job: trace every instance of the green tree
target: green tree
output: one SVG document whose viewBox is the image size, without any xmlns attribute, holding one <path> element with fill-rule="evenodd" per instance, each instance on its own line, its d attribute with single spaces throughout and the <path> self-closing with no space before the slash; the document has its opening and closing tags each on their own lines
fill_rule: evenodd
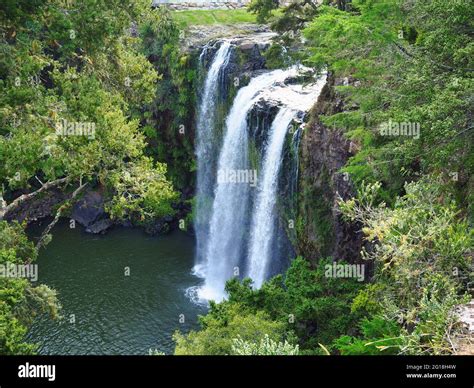
<svg viewBox="0 0 474 388">
<path fill-rule="evenodd" d="M 310 56 L 307 63 L 317 67 L 328 67 L 340 78 L 356 79 L 338 88 L 352 109 L 322 119 L 328 125 L 343 128 L 348 136 L 360 149 L 344 169 L 358 185 L 364 181 L 382 181 L 386 201 L 402 193 L 404 181 L 429 172 L 441 172 L 448 178 L 454 171 L 458 178 L 454 184 L 464 206 L 469 206 L 469 189 L 472 185 L 472 121 L 469 108 L 472 104 L 473 77 L 472 49 L 473 9 L 464 1 L 431 0 L 414 2 L 401 0 L 379 1 L 354 0 L 349 11 L 342 11 L 333 7 L 322 6 L 318 15 L 304 31 Z M 385 135 L 381 129 L 390 122 L 419 124 L 419 133 L 414 136 Z"/>
<path fill-rule="evenodd" d="M 141 51 L 141 38 L 132 32 L 133 23 L 140 25 L 159 18 L 146 1 L 83 1 L 58 1 L 36 2 L 35 7 L 24 4 L 5 3 L 1 27 L 0 49 L 4 54 L 0 60 L 0 134 L 0 184 L 4 187 L 0 219 L 5 218 L 22 203 L 52 188 L 60 188 L 68 194 L 68 200 L 58 208 L 57 220 L 87 185 L 104 187 L 110 201 L 107 207 L 124 216 L 132 214 L 132 221 L 162 216 L 165 211 L 172 213 L 171 202 L 176 199 L 176 194 L 166 178 L 166 166 L 151 162 L 146 155 L 147 144 L 142 131 L 143 109 L 154 100 L 159 75 Z M 119 211 L 118 203 L 131 211 Z M 25 16 L 25 9 L 37 12 Z M 26 193 L 18 198 L 17 189 Z M 142 177 L 135 176 L 139 171 Z"/>
<path fill-rule="evenodd" d="M 292 345 L 286 341 L 284 343 L 271 340 L 269 336 L 265 334 L 264 338 L 257 342 L 252 343 L 248 341 L 244 341 L 240 336 L 234 340 L 232 347 L 232 354 L 235 355 L 299 355 L 299 349 L 298 345 Z"/>
<path fill-rule="evenodd" d="M 244 341 L 257 342 L 266 336 L 275 341 L 281 341 L 285 335 L 285 328 L 283 323 L 271 320 L 265 312 L 261 311 L 254 313 L 237 304 L 219 304 L 211 303 L 209 313 L 199 319 L 201 327 L 201 331 L 192 331 L 185 335 L 176 332 L 173 337 L 176 343 L 175 355 L 227 355 L 233 353 L 234 339 L 239 338 Z"/>
<path fill-rule="evenodd" d="M 56 292 L 44 285 L 33 285 L 27 278 L 8 277 L 2 272 L 0 279 L 0 355 L 7 355 L 34 354 L 37 345 L 26 342 L 25 336 L 34 316 L 44 312 L 54 318 L 58 318 L 59 305 L 56 296 Z M 4 221 L 0 221 L 0 266 L 5 269 L 9 264 L 21 265 L 33 263 L 37 256 L 37 252 L 34 246 L 25 235 L 22 226 L 17 223 L 10 224 Z"/>
</svg>

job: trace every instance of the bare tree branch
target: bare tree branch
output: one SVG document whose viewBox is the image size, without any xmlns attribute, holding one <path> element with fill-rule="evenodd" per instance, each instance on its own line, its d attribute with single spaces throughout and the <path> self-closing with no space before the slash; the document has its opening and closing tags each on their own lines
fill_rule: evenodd
<svg viewBox="0 0 474 388">
<path fill-rule="evenodd" d="M 74 191 L 69 199 L 64 204 L 59 207 L 53 220 L 45 229 L 42 234 L 37 244 L 36 245 L 36 249 L 38 250 L 43 246 L 47 245 L 47 237 L 52 229 L 58 222 L 64 210 L 70 205 L 72 200 L 74 200 L 77 195 L 87 186 L 87 182 L 81 185 Z"/>
<path fill-rule="evenodd" d="M 19 206 L 24 202 L 30 200 L 38 195 L 43 192 L 52 188 L 60 185 L 69 181 L 69 177 L 64 177 L 66 178 L 62 178 L 44 183 L 39 189 L 33 192 L 26 194 L 20 196 L 14 200 L 9 204 L 0 208 L 0 221 L 4 219 L 7 214 L 15 209 Z"/>
</svg>

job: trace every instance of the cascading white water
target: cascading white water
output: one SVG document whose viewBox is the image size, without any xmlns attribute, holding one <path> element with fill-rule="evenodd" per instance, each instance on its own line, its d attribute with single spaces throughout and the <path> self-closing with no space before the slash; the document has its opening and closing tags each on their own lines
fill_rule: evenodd
<svg viewBox="0 0 474 388">
<path fill-rule="evenodd" d="M 278 194 L 278 178 L 282 161 L 282 154 L 285 138 L 290 122 L 296 117 L 299 112 L 306 112 L 317 99 L 326 81 L 325 74 L 314 84 L 304 87 L 300 85 L 289 85 L 285 88 L 275 88 L 268 94 L 267 98 L 279 101 L 283 106 L 279 111 L 272 124 L 270 131 L 268 143 L 266 147 L 260 174 L 264 177 L 259 182 L 257 198 L 254 203 L 248 254 L 248 260 L 249 264 L 247 274 L 252 280 L 255 288 L 259 288 L 268 276 L 268 271 L 272 256 L 272 247 L 275 237 L 275 224 L 277 220 L 275 208 Z"/>
<path fill-rule="evenodd" d="M 238 266 L 243 254 L 242 250 L 246 236 L 247 212 L 250 186 L 248 182 L 234 183 L 224 182 L 217 182 L 209 232 L 209 238 L 206 255 L 207 261 L 205 273 L 205 285 L 197 292 L 201 299 L 221 300 L 225 295 L 224 289 L 226 281 L 234 275 L 234 268 Z M 261 93 L 278 81 L 283 81 L 286 75 L 284 70 L 276 70 L 253 78 L 247 86 L 240 89 L 234 101 L 229 114 L 226 119 L 226 127 L 223 143 L 218 162 L 218 171 L 226 172 L 231 171 L 235 172 L 249 169 L 248 152 L 247 115 L 257 100 L 261 97 Z"/>
<path fill-rule="evenodd" d="M 196 250 L 196 263 L 194 271 L 197 275 L 202 275 L 202 267 L 204 262 L 209 230 L 209 209 L 212 202 L 214 185 L 213 172 L 215 168 L 217 148 L 214 138 L 214 133 L 216 116 L 217 100 L 222 72 L 228 64 L 231 52 L 231 44 L 224 40 L 215 54 L 211 65 L 206 76 L 200 104 L 198 111 L 196 133 L 197 180 L 196 199 L 196 209 L 195 228 L 197 245 Z M 200 62 L 207 51 L 206 47 L 201 54 Z"/>
<path fill-rule="evenodd" d="M 282 160 L 282 151 L 286 133 L 292 119 L 296 116 L 297 111 L 285 107 L 280 109 L 272 124 L 269 136 L 269 140 L 262 165 L 262 177 L 258 189 L 257 197 L 254 205 L 254 209 L 251 227 L 252 232 L 248 255 L 249 259 L 249 268 L 248 275 L 254 282 L 254 287 L 259 288 L 265 279 L 266 274 L 273 241 L 275 217 L 274 216 L 277 194 L 278 182 L 278 176 Z"/>
<path fill-rule="evenodd" d="M 195 273 L 205 278 L 205 284 L 199 288 L 192 287 L 186 292 L 195 301 L 212 300 L 221 301 L 225 296 L 225 284 L 227 280 L 239 274 L 234 270 L 243 266 L 246 258 L 250 259 L 247 274 L 254 279 L 257 288 L 267 277 L 267 271 L 271 258 L 271 242 L 274 238 L 274 224 L 276 217 L 273 211 L 276 202 L 278 175 L 280 168 L 285 134 L 292 119 L 301 111 L 307 110 L 316 99 L 325 81 L 321 78 L 317 83 L 305 87 L 293 83 L 285 85 L 285 80 L 299 75 L 299 69 L 295 67 L 285 70 L 276 70 L 262 74 L 250 80 L 249 84 L 239 90 L 225 121 L 224 136 L 216 164 L 216 151 L 214 138 L 216 102 L 218 92 L 220 71 L 226 66 L 229 59 L 230 45 L 224 42 L 220 47 L 209 70 L 206 80 L 198 117 L 197 136 L 198 179 L 196 216 L 197 258 Z M 250 189 L 256 181 L 231 181 L 216 179 L 222 174 L 224 178 L 229 171 L 233 175 L 243 172 L 251 175 L 248 151 L 249 145 L 247 116 L 259 100 L 272 101 L 282 107 L 272 125 L 261 171 L 263 176 L 253 206 L 253 212 L 249 213 L 251 200 Z M 209 222 L 209 201 L 213 201 Z"/>
</svg>

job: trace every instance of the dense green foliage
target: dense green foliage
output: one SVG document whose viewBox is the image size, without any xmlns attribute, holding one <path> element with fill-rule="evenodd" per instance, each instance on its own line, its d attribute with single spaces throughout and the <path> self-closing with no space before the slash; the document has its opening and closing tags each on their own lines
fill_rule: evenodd
<svg viewBox="0 0 474 388">
<path fill-rule="evenodd" d="M 350 307 L 352 301 L 361 285 L 356 279 L 341 279 L 325 277 L 325 265 L 331 263 L 327 260 L 322 260 L 316 269 L 311 268 L 309 262 L 301 258 L 296 258 L 285 276 L 279 275 L 263 285 L 261 289 L 253 290 L 249 278 L 241 283 L 236 279 L 230 280 L 227 284 L 226 289 L 229 294 L 229 299 L 217 305 L 212 303 L 210 313 L 202 319 L 202 323 L 209 319 L 213 322 L 221 315 L 221 311 L 246 311 L 250 320 L 263 314 L 273 322 L 277 323 L 286 334 L 288 341 L 292 344 L 297 341 L 302 354 L 307 353 L 320 353 L 320 344 L 329 344 L 332 339 L 348 332 L 357 321 L 357 314 L 352 314 Z M 217 333 L 213 333 L 214 337 L 224 335 L 229 347 L 243 329 L 230 330 L 225 324 L 225 330 L 219 326 L 215 326 Z M 265 330 L 262 325 L 251 339 L 256 346 L 262 339 L 255 334 L 268 334 L 272 340 L 279 342 L 280 338 L 272 338 L 272 333 Z M 202 331 L 188 335 L 188 341 L 192 341 L 198 338 L 211 336 L 205 323 Z M 203 344 L 202 353 L 214 354 L 214 342 L 210 341 L 207 345 Z M 186 337 L 180 336 L 176 347 L 183 350 L 181 345 Z M 242 339 L 248 342 L 251 340 L 241 335 Z M 245 321 L 241 324 L 246 325 Z"/>
<path fill-rule="evenodd" d="M 169 177 L 174 178 L 167 170 L 167 154 L 162 150 L 179 149 L 172 141 L 173 135 L 161 139 L 157 133 L 162 128 L 148 123 L 150 106 L 154 106 L 159 113 L 153 117 L 156 122 L 169 120 L 164 111 L 178 110 L 171 99 L 163 97 L 169 94 L 180 98 L 177 90 L 189 81 L 189 74 L 182 75 L 177 69 L 182 60 L 178 55 L 178 31 L 167 14 L 151 9 L 148 0 L 112 1 L 37 0 L 33 1 L 2 2 L 0 6 L 0 184 L 0 219 L 7 218 L 28 198 L 47 196 L 49 189 L 60 189 L 67 198 L 55 207 L 56 221 L 82 194 L 85 187 L 98 190 L 104 194 L 106 210 L 112 219 L 130 221 L 136 224 L 145 224 L 157 218 L 174 214 L 173 203 L 179 200 Z M 54 293 L 42 286 L 33 287 L 27 279 L 1 280 L 0 353 L 22 353 L 34 351 L 34 347 L 22 342 L 29 322 L 25 317 L 32 317 L 37 303 L 54 298 Z M 21 228 L 2 221 L 2 262 L 33 261 L 37 254 L 31 245 L 29 254 L 16 252 L 6 239 L 10 235 L 22 236 Z M 150 62 L 150 37 L 146 35 L 151 26 L 157 29 L 162 45 Z M 152 151 L 148 137 L 159 138 Z M 37 246 L 45 244 L 52 237 L 47 233 Z M 16 237 L 23 239 L 20 246 L 30 246 L 25 237 Z M 182 167 L 191 171 L 189 160 Z M 182 107 L 190 100 L 180 101 Z M 155 67 L 152 62 L 163 64 Z M 176 89 L 170 90 L 168 83 Z"/>
<path fill-rule="evenodd" d="M 350 354 L 364 348 L 367 353 L 386 349 L 398 353 L 419 354 L 428 353 L 441 354 L 454 352 L 449 338 L 456 330 L 455 306 L 468 300 L 466 291 L 472 280 L 472 250 L 474 234 L 465 220 L 459 217 L 455 204 L 447 193 L 443 197 L 441 186 L 432 177 L 405 185 L 406 194 L 396 200 L 393 208 L 388 208 L 383 202 L 375 205 L 380 184 L 369 185 L 363 188 L 356 199 L 341 202 L 340 206 L 344 215 L 365 225 L 362 230 L 367 241 L 377 244 L 374 249 L 362 252 L 364 259 L 375 262 L 375 272 L 371 283 L 364 288 L 353 301 L 352 310 L 364 312 L 369 317 L 361 322 L 362 339 L 345 337 L 337 342 L 343 354 Z M 375 346 L 365 348 L 360 345 L 375 342 Z"/>
<path fill-rule="evenodd" d="M 227 355 L 233 353 L 234 340 L 239 339 L 250 342 L 257 342 L 266 335 L 271 339 L 278 342 L 285 337 L 285 325 L 281 322 L 274 321 L 263 311 L 254 312 L 236 303 L 230 304 L 224 303 L 222 304 L 211 304 L 209 313 L 206 316 L 200 317 L 201 330 L 197 332 L 193 331 L 185 335 L 176 332 L 173 338 L 176 342 L 175 355 L 204 355 L 208 354 L 217 355 Z"/>
<path fill-rule="evenodd" d="M 141 51 L 140 39 L 131 32 L 132 22 L 148 23 L 159 19 L 159 15 L 148 9 L 146 1 L 109 2 L 86 1 L 81 3 L 57 1 L 38 2 L 34 6 L 2 4 L 2 36 L 0 43 L 2 55 L 0 62 L 0 117 L 2 125 L 0 143 L 0 182 L 3 186 L 3 197 L 14 198 L 16 189 L 34 191 L 40 182 L 51 182 L 64 177 L 72 187 L 88 182 L 105 187 L 108 193 L 113 216 L 129 215 L 132 220 L 162 215 L 176 197 L 165 176 L 166 166 L 145 158 L 146 143 L 140 127 L 143 108 L 154 100 L 159 75 Z"/>
<path fill-rule="evenodd" d="M 232 347 L 232 354 L 235 355 L 299 355 L 299 349 L 298 345 L 294 346 L 286 341 L 284 343 L 280 342 L 276 342 L 270 339 L 270 337 L 266 334 L 263 339 L 261 339 L 259 343 L 245 341 L 240 337 L 234 340 Z"/>
<path fill-rule="evenodd" d="M 375 266 L 373 275 L 369 283 L 361 283 L 353 278 L 328 277 L 325 271 L 331 260 L 319 260 L 316 268 L 311 268 L 310 263 L 302 258 L 295 259 L 285 275 L 276 276 L 257 290 L 252 289 L 250 278 L 240 282 L 234 278 L 227 283 L 228 300 L 212 306 L 210 313 L 201 320 L 215 323 L 224 311 L 232 311 L 243 319 L 242 325 L 248 327 L 244 318 L 250 311 L 254 317 L 264 313 L 272 321 L 281 323 L 292 344 L 298 344 L 301 354 L 322 354 L 328 352 L 348 354 L 448 354 L 454 351 L 450 339 L 460 329 L 454 310 L 456 306 L 467 301 L 467 286 L 472 283 L 472 249 L 474 235 L 464 219 L 460 219 L 455 204 L 447 194 L 442 201 L 440 184 L 431 179 L 405 185 L 406 194 L 398 199 L 392 209 L 382 203 L 378 203 L 380 184 L 364 186 L 358 196 L 340 204 L 344 217 L 362 222 L 365 239 L 373 244 L 370 249 L 362 252 L 363 258 Z M 231 339 L 238 344 L 239 353 L 266 354 L 259 340 L 240 340 L 236 335 L 240 332 L 229 327 L 227 320 L 211 325 L 212 331 L 203 323 L 203 331 L 177 336 L 179 353 L 194 352 L 192 346 L 186 347 L 184 343 L 200 343 L 199 354 L 215 354 L 214 342 L 210 338 L 224 336 L 228 347 Z M 232 313 L 232 326 L 237 321 Z"/>
<path fill-rule="evenodd" d="M 466 2 L 437 0 L 408 2 L 400 0 L 384 1 L 359 1 L 352 1 L 352 11 L 346 12 L 330 7 L 322 7 L 318 16 L 304 32 L 311 54 L 308 62 L 315 66 L 329 66 L 339 77 L 354 77 L 358 82 L 339 88 L 347 100 L 358 108 L 325 119 L 328 124 L 344 128 L 351 139 L 361 145 L 361 149 L 345 169 L 358 184 L 363 180 L 383 183 L 382 189 L 387 192 L 386 199 L 402 192 L 403 182 L 434 171 L 445 176 L 446 180 L 456 176 L 454 184 L 459 192 L 466 194 L 472 186 L 472 133 L 473 70 L 473 9 Z M 390 122 L 418 124 L 419 135 L 384 135 L 381 126 Z M 468 195 L 461 195 L 462 206 L 466 208 Z"/>
<path fill-rule="evenodd" d="M 194 59 L 190 53 L 185 53 L 180 49 L 185 38 L 184 30 L 180 30 L 170 11 L 166 8 L 157 9 L 158 20 L 151 20 L 141 26 L 140 31 L 143 52 L 154 66 L 155 70 L 160 74 L 160 80 L 153 101 L 148 105 L 144 121 L 146 125 L 144 129 L 149 145 L 148 152 L 157 159 L 168 164 L 169 175 L 175 185 L 181 189 L 192 184 L 194 164 L 193 128 L 195 114 L 196 74 L 196 65 Z"/>
<path fill-rule="evenodd" d="M 472 179 L 473 163 L 472 142 L 473 62 L 473 9 L 464 1 L 352 1 L 350 9 L 345 11 L 331 7 L 321 7 L 316 18 L 304 32 L 310 54 L 308 62 L 317 67 L 329 67 L 336 76 L 356 79 L 338 88 L 353 109 L 324 119 L 326 124 L 345 129 L 346 135 L 361 147 L 344 169 L 360 189 L 359 198 L 341 204 L 341 211 L 364 225 L 363 231 L 366 238 L 375 248 L 370 252 L 363 252 L 365 258 L 375 263 L 375 273 L 371 283 L 353 302 L 354 311 L 364 310 L 369 316 L 360 323 L 361 337 L 343 337 L 337 342 L 342 354 L 390 352 L 417 354 L 428 353 L 441 354 L 455 351 L 449 338 L 456 329 L 454 307 L 465 300 L 463 296 L 472 280 L 472 231 L 465 217 L 472 219 Z M 387 134 L 384 130 L 390 122 L 417 124 L 420 132 Z"/>
<path fill-rule="evenodd" d="M 9 277 L 0 276 L 0 354 L 9 355 L 32 354 L 35 350 L 35 345 L 25 342 L 24 338 L 28 326 L 35 315 L 41 312 L 47 312 L 53 317 L 57 317 L 59 308 L 55 292 L 44 285 L 33 285 L 27 278 Z M 20 265 L 33 263 L 37 255 L 35 247 L 24 234 L 22 226 L 17 223 L 10 224 L 4 221 L 0 221 L 0 265 L 5 266 L 12 264 Z"/>
</svg>

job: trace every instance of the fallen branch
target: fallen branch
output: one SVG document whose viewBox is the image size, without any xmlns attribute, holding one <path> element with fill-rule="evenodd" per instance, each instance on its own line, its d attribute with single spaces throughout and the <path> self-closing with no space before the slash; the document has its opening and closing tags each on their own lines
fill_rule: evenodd
<svg viewBox="0 0 474 388">
<path fill-rule="evenodd" d="M 81 185 L 74 191 L 69 199 L 64 204 L 59 207 L 53 220 L 45 229 L 42 233 L 38 242 L 36 245 L 36 249 L 38 250 L 43 247 L 48 243 L 47 239 L 51 230 L 57 223 L 62 215 L 63 211 L 70 205 L 72 200 L 87 186 L 87 182 Z"/>
<path fill-rule="evenodd" d="M 30 200 L 38 195 L 43 192 L 52 188 L 68 182 L 69 177 L 64 177 L 66 178 L 62 178 L 44 183 L 39 189 L 33 192 L 27 194 L 23 194 L 14 200 L 9 204 L 1 208 L 0 209 L 0 221 L 4 219 L 7 214 L 18 207 L 24 202 Z"/>
</svg>

